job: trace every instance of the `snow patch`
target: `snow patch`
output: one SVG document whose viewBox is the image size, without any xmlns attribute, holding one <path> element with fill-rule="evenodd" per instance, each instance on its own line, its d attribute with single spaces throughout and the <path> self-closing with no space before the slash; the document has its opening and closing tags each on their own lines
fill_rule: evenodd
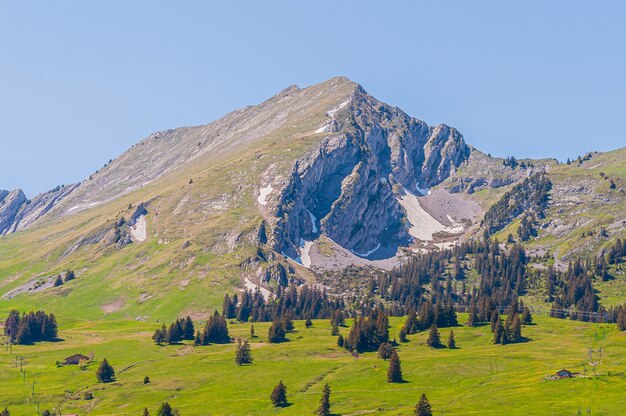
<svg viewBox="0 0 626 416">
<path fill-rule="evenodd" d="M 381 246 L 380 242 L 375 248 L 365 253 L 359 253 L 353 250 L 351 250 L 352 253 L 360 257 L 365 257 L 365 258 L 377 251 Z"/>
<path fill-rule="evenodd" d="M 440 232 L 447 232 L 453 234 L 461 233 L 464 229 L 462 225 L 456 223 L 449 217 L 453 225 L 448 227 L 443 224 L 430 215 L 427 211 L 422 208 L 416 195 L 404 190 L 404 194 L 397 200 L 405 210 L 410 224 L 409 233 L 413 237 L 422 241 L 433 241 L 433 234 Z"/>
<path fill-rule="evenodd" d="M 336 112 L 340 110 L 349 104 L 351 100 L 351 98 L 348 98 L 348 99 L 340 104 L 335 108 L 334 109 L 327 112 L 327 116 L 331 117 L 332 119 L 336 113 Z"/>
<path fill-rule="evenodd" d="M 326 132 L 328 128 L 328 124 L 324 124 L 324 125 L 316 130 L 315 129 L 315 133 L 322 133 Z"/>
<path fill-rule="evenodd" d="M 244 285 L 245 289 L 247 289 L 253 292 L 258 288 L 260 291 L 265 300 L 269 299 L 271 292 L 261 286 L 254 283 L 247 278 L 245 278 Z"/>
<path fill-rule="evenodd" d="M 315 235 L 318 231 L 318 229 L 316 223 L 316 218 L 308 209 L 307 212 L 309 214 L 312 225 L 312 231 Z"/>
<path fill-rule="evenodd" d="M 299 251 L 300 256 L 293 258 L 289 256 L 283 251 L 281 254 L 286 257 L 299 264 L 305 267 L 310 268 L 311 264 L 311 259 L 309 253 L 314 241 L 308 241 L 300 238 Z"/>
<path fill-rule="evenodd" d="M 267 205 L 267 198 L 273 190 L 272 186 L 268 185 L 267 187 L 264 187 L 260 189 L 259 196 L 257 197 L 257 201 L 259 204 L 264 206 Z"/>
<path fill-rule="evenodd" d="M 427 196 L 431 194 L 431 192 L 430 188 L 420 188 L 419 183 L 418 181 L 416 184 L 416 188 L 417 192 L 421 194 L 421 196 Z"/>
<path fill-rule="evenodd" d="M 139 242 L 145 242 L 147 235 L 147 223 L 145 218 L 145 214 L 138 217 L 134 226 L 130 228 L 131 235 Z"/>
</svg>

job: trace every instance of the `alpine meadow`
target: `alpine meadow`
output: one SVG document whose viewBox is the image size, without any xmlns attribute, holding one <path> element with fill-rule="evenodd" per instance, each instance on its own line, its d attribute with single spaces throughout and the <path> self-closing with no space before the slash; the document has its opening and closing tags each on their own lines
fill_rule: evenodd
<svg viewBox="0 0 626 416">
<path fill-rule="evenodd" d="M 474 147 L 462 132 L 464 125 L 430 124 L 373 96 L 367 82 L 393 99 L 392 84 L 375 80 L 407 75 L 368 55 L 348 64 L 365 41 L 409 54 L 424 32 L 407 25 L 385 30 L 406 35 L 380 40 L 387 32 L 364 34 L 342 4 L 335 12 L 349 18 L 328 55 L 337 68 L 305 86 L 290 85 L 258 103 L 235 109 L 207 124 L 161 130 L 147 135 L 80 180 L 33 195 L 7 185 L 15 178 L 0 177 L 0 416 L 43 415 L 179 415 L 482 415 L 623 415 L 626 383 L 626 150 L 590 126 L 577 128 L 588 139 L 585 151 L 567 158 L 509 140 L 504 128 L 499 141 Z M 220 5 L 211 12 L 179 15 L 182 5 L 161 16 L 140 30 L 121 19 L 125 38 L 99 26 L 105 20 L 82 10 L 94 26 L 87 33 L 107 33 L 124 52 L 126 37 L 148 47 L 160 31 L 182 31 L 156 45 L 165 54 L 144 60 L 140 70 L 131 56 L 124 71 L 107 67 L 108 75 L 121 81 L 151 67 L 139 85 L 148 85 L 158 73 L 187 94 L 202 94 L 194 89 L 200 43 L 176 43 L 177 36 L 214 45 L 219 27 L 238 20 Z M 264 64 L 285 51 L 258 44 L 269 56 L 247 62 L 250 73 L 241 73 L 231 52 L 209 57 L 235 74 L 222 78 L 231 86 L 248 77 L 267 92 L 257 77 L 269 76 Z M 410 98 L 424 108 L 437 93 L 452 111 L 473 113 L 445 89 L 422 87 L 424 95 Z M 3 160 L 13 159 L 10 148 L 29 149 L 28 126 L 0 137 Z M 327 36 L 308 38 L 309 19 L 285 4 L 285 25 L 302 18 L 303 32 L 294 31 L 293 38 L 312 48 Z M 81 151 L 64 140 L 77 130 L 50 122 L 45 128 L 61 154 Z M 247 42 L 276 39 L 278 27 L 254 31 L 258 20 L 246 14 L 241 24 Z M 302 51 L 293 49 L 288 68 L 271 73 L 287 85 L 309 60 L 296 65 Z M 48 111 L 86 111 L 66 93 Z M 35 35 L 43 43 L 44 37 L 81 40 L 71 27 Z M 397 57 L 393 65 L 414 64 L 415 77 L 429 65 L 452 65 L 422 56 L 419 66 Z M 129 103 L 119 101 L 120 114 L 132 106 L 158 105 L 125 90 Z M 17 178 L 27 188 L 47 175 L 43 168 Z M 70 69 L 72 62 L 51 55 L 36 62 Z M 461 46 L 463 40 L 429 32 L 430 41 Z M 11 49 L 11 73 L 0 72 L 8 80 L 20 70 L 19 52 Z M 528 121 L 528 136 L 542 135 L 541 120 Z M 55 164 L 71 179 L 80 166 Z M 610 139 L 624 144 L 623 131 L 612 126 Z M 98 39 L 95 49 L 124 62 Z M 570 42 L 541 27 L 556 46 Z M 33 87 L 27 91 L 45 101 L 51 92 Z M 570 134 L 552 139 L 569 152 Z M 33 105 L 32 124 L 45 123 L 41 111 Z M 360 20 L 370 5 L 350 4 Z M 473 92 L 469 83 L 455 86 L 461 96 Z M 534 91 L 547 107 L 562 104 Z M 130 111 L 123 118 L 128 125 L 141 124 Z M 513 153 L 522 145 L 526 154 L 543 154 L 537 159 Z M 557 71 L 552 54 L 542 70 Z M 441 69 L 437 83 L 447 84 L 448 69 Z M 238 38 L 225 38 L 223 47 L 235 48 Z M 82 82 L 78 68 L 71 77 L 62 82 Z M 149 16 L 162 5 L 144 5 Z M 103 115 L 101 129 L 114 136 Z M 182 98 L 176 115 L 189 110 Z M 338 69 L 358 76 L 333 76 Z M 498 112 L 498 126 L 510 120 Z M 468 123 L 475 135 L 479 118 Z M 348 43 L 343 30 L 355 29 Z M 125 19 L 136 19 L 134 6 Z M 475 58 L 466 65 L 486 65 Z M 205 100 L 226 100 L 217 94 Z"/>
</svg>

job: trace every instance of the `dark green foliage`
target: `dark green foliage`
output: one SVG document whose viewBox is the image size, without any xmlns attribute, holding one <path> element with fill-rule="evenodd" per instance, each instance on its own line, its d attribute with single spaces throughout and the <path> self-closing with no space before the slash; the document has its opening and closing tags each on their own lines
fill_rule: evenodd
<svg viewBox="0 0 626 416">
<path fill-rule="evenodd" d="M 270 400 L 275 407 L 282 407 L 288 405 L 286 394 L 287 396 L 287 389 L 281 380 L 278 384 L 273 390 L 270 396 Z"/>
<path fill-rule="evenodd" d="M 160 345 L 165 342 L 167 330 L 164 324 L 163 324 L 161 328 L 158 328 L 155 332 L 152 337 L 153 341 L 158 345 Z"/>
<path fill-rule="evenodd" d="M 528 307 L 524 307 L 521 319 L 522 320 L 522 324 L 527 325 L 528 325 L 532 324 L 533 320 L 532 315 Z"/>
<path fill-rule="evenodd" d="M 98 381 L 104 383 L 108 383 L 114 381 L 115 377 L 115 372 L 112 366 L 108 362 L 106 358 L 105 358 L 100 365 L 96 373 L 96 377 Z"/>
<path fill-rule="evenodd" d="M 179 320 L 177 320 L 170 325 L 166 332 L 165 337 L 165 342 L 169 344 L 174 344 L 179 343 L 182 339 L 182 328 L 181 324 Z"/>
<path fill-rule="evenodd" d="M 72 270 L 67 270 L 65 276 L 65 281 L 67 282 L 75 279 L 75 272 Z"/>
<path fill-rule="evenodd" d="M 92 400 L 94 397 L 92 392 L 90 391 L 88 391 L 84 393 L 83 398 L 85 400 Z"/>
<path fill-rule="evenodd" d="M 377 353 L 379 358 L 385 360 L 389 359 L 393 353 L 394 349 L 391 344 L 391 343 L 386 342 L 388 343 L 382 343 L 379 348 Z"/>
<path fill-rule="evenodd" d="M 57 275 L 53 283 L 53 287 L 57 287 L 63 285 L 63 283 L 64 283 L 62 278 L 61 275 Z"/>
<path fill-rule="evenodd" d="M 388 342 L 389 338 L 389 323 L 387 313 L 382 308 L 378 308 L 371 311 L 371 313 L 365 318 L 362 316 L 356 319 L 351 328 L 350 333 L 344 344 L 347 349 L 358 352 L 373 351 L 377 350 L 381 343 Z"/>
<path fill-rule="evenodd" d="M 330 409 L 330 397 L 331 391 L 330 387 L 327 382 L 324 386 L 321 399 L 320 400 L 320 405 L 317 411 L 317 416 L 331 416 Z"/>
<path fill-rule="evenodd" d="M 399 333 L 399 338 L 400 342 L 408 342 L 407 335 L 405 327 L 402 327 Z"/>
<path fill-rule="evenodd" d="M 247 339 L 237 338 L 236 350 L 235 357 L 235 363 L 239 366 L 246 364 L 252 364 L 253 360 L 249 343 Z"/>
<path fill-rule="evenodd" d="M 538 234 L 537 230 L 535 227 L 536 221 L 533 215 L 524 215 L 521 219 L 520 224 L 517 230 L 518 235 L 522 241 L 527 241 L 533 237 L 536 237 Z"/>
<path fill-rule="evenodd" d="M 437 326 L 434 323 L 429 330 L 429 335 L 427 341 L 427 345 L 431 347 L 436 348 L 441 347 L 441 342 L 440 337 Z"/>
<path fill-rule="evenodd" d="M 223 305 L 222 310 L 222 315 L 227 319 L 232 319 L 236 317 L 236 305 L 237 295 L 234 295 L 235 300 L 231 300 L 227 293 L 224 297 Z"/>
<path fill-rule="evenodd" d="M 331 331 L 331 335 L 335 336 L 340 334 L 339 327 L 337 325 L 333 325 Z"/>
<path fill-rule="evenodd" d="M 143 415 L 144 416 L 150 416 L 149 410 L 146 408 L 144 408 Z"/>
<path fill-rule="evenodd" d="M 49 409 L 45 409 L 45 410 L 41 412 L 41 416 L 53 416 L 53 414 Z"/>
<path fill-rule="evenodd" d="M 182 325 L 182 338 L 185 340 L 194 340 L 194 325 L 192 319 L 188 316 L 187 316 L 184 321 Z"/>
<path fill-rule="evenodd" d="M 143 380 L 143 384 L 147 384 L 150 383 L 150 378 L 147 376 L 145 376 Z"/>
<path fill-rule="evenodd" d="M 250 328 L 250 339 L 255 338 L 255 329 L 253 323 Z"/>
<path fill-rule="evenodd" d="M 450 349 L 455 349 L 456 347 L 456 342 L 454 332 L 455 331 L 451 330 L 448 337 L 447 346 Z"/>
<path fill-rule="evenodd" d="M 226 319 L 215 311 L 213 315 L 209 317 L 202 332 L 196 335 L 194 342 L 195 345 L 208 345 L 212 343 L 217 344 L 223 344 L 230 343 L 230 339 Z"/>
<path fill-rule="evenodd" d="M 387 379 L 389 383 L 399 383 L 403 381 L 401 366 L 400 360 L 396 350 L 393 348 L 389 361 L 389 366 L 387 375 Z"/>
<path fill-rule="evenodd" d="M 547 205 L 552 184 L 545 173 L 537 173 L 528 177 L 505 193 L 498 202 L 491 206 L 484 216 L 482 224 L 485 228 L 487 235 L 490 235 L 502 229 L 514 219 L 523 213 L 533 213 L 540 218 L 546 216 L 544 212 Z"/>
<path fill-rule="evenodd" d="M 425 394 L 422 394 L 419 401 L 416 406 L 415 409 L 415 415 L 418 416 L 432 416 L 432 411 L 431 406 Z"/>
<path fill-rule="evenodd" d="M 13 343 L 19 344 L 23 345 L 41 341 L 52 341 L 57 339 L 58 335 L 58 326 L 55 316 L 51 313 L 47 315 L 45 312 L 41 311 L 25 313 L 21 315 L 15 310 L 11 310 L 5 322 L 4 332 Z"/>
<path fill-rule="evenodd" d="M 343 348 L 345 343 L 344 338 L 341 334 L 339 334 L 337 340 L 337 345 L 342 348 Z"/>
<path fill-rule="evenodd" d="M 5 408 L 1 413 L 0 411 L 0 416 L 10 416 L 10 413 L 7 407 L 5 407 Z"/>
<path fill-rule="evenodd" d="M 157 415 L 158 416 L 174 416 L 178 414 L 172 407 L 168 402 L 163 402 L 165 403 L 162 403 L 158 410 Z"/>
<path fill-rule="evenodd" d="M 287 331 L 284 325 L 284 321 L 280 320 L 275 320 L 270 327 L 268 333 L 268 341 L 271 343 L 278 343 L 287 341 L 286 335 Z"/>
<path fill-rule="evenodd" d="M 305 326 L 307 329 L 312 327 L 313 325 L 313 324 L 310 318 L 307 318 L 305 322 Z"/>
</svg>

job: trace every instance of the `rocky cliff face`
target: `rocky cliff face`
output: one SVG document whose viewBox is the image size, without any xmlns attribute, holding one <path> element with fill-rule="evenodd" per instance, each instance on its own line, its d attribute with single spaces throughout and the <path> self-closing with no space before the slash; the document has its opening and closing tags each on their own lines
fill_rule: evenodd
<svg viewBox="0 0 626 416">
<path fill-rule="evenodd" d="M 353 92 L 341 103 L 327 112 L 327 122 L 316 131 L 324 137 L 310 153 L 295 161 L 288 180 L 277 179 L 270 169 L 262 176 L 259 204 L 263 205 L 269 221 L 275 225 L 271 242 L 276 250 L 306 263 L 307 244 L 322 234 L 360 257 L 367 257 L 376 252 L 386 252 L 390 257 L 395 254 L 399 246 L 407 245 L 411 240 L 406 212 L 398 198 L 406 192 L 416 195 L 426 194 L 428 189 L 444 180 L 469 157 L 470 149 L 456 129 L 443 125 L 433 127 L 377 100 L 355 84 Z M 269 192 L 276 196 L 268 201 Z"/>
</svg>

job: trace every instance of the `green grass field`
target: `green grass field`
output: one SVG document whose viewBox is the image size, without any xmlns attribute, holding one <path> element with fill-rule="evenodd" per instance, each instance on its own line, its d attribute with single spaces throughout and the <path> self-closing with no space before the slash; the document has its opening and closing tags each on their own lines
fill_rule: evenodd
<svg viewBox="0 0 626 416">
<path fill-rule="evenodd" d="M 168 401 L 184 415 L 228 415 L 267 414 L 306 415 L 315 412 L 324 382 L 331 385 L 332 412 L 343 415 L 381 414 L 390 415 L 408 415 L 423 392 L 427 393 L 436 415 L 576 415 L 580 405 L 584 412 L 590 406 L 593 415 L 623 415 L 626 360 L 626 333 L 618 333 L 616 327 L 536 317 L 536 325 L 524 327 L 524 334 L 532 341 L 514 345 L 492 345 L 489 327 L 455 327 L 458 350 L 432 349 L 424 345 L 426 333 L 413 335 L 398 348 L 406 383 L 389 385 L 386 380 L 387 362 L 378 359 L 375 353 L 364 353 L 357 359 L 337 346 L 328 321 L 314 321 L 313 328 L 305 329 L 303 322 L 296 321 L 296 331 L 289 334 L 290 342 L 278 345 L 265 342 L 268 323 L 255 323 L 257 337 L 251 340 L 254 361 L 252 365 L 238 367 L 234 362 L 234 345 L 190 346 L 155 346 L 149 337 L 159 324 L 128 321 L 102 321 L 94 322 L 59 320 L 63 342 L 14 347 L 12 356 L 3 348 L 0 354 L 0 405 L 9 407 L 12 415 L 34 415 L 37 409 L 33 403 L 32 384 L 35 380 L 35 399 L 41 402 L 41 409 L 62 409 L 63 414 L 96 415 L 140 415 L 146 406 L 154 413 L 161 402 Z M 563 368 L 582 373 L 586 363 L 587 375 L 592 373 L 588 356 L 588 348 L 603 348 L 596 376 L 554 381 L 543 378 Z M 96 383 L 95 372 L 98 364 L 105 356 L 115 368 L 118 381 L 108 384 Z M 268 395 L 280 379 L 288 388 L 289 407 L 276 409 L 271 406 Z M 83 371 L 77 366 L 56 367 L 55 362 L 75 353 L 94 354 L 94 361 Z M 231 335 L 248 337 L 250 324 L 231 324 Z M 403 322 L 402 318 L 391 318 L 391 337 L 396 336 Z M 24 357 L 25 377 L 15 365 L 15 355 Z M 83 400 L 85 391 L 93 392 L 94 400 Z M 143 385 L 143 376 L 150 376 L 151 383 Z M 448 329 L 442 329 L 442 339 L 447 339 Z M 342 334 L 347 335 L 349 328 L 342 328 Z M 606 338 L 594 336 L 606 332 Z"/>
</svg>

